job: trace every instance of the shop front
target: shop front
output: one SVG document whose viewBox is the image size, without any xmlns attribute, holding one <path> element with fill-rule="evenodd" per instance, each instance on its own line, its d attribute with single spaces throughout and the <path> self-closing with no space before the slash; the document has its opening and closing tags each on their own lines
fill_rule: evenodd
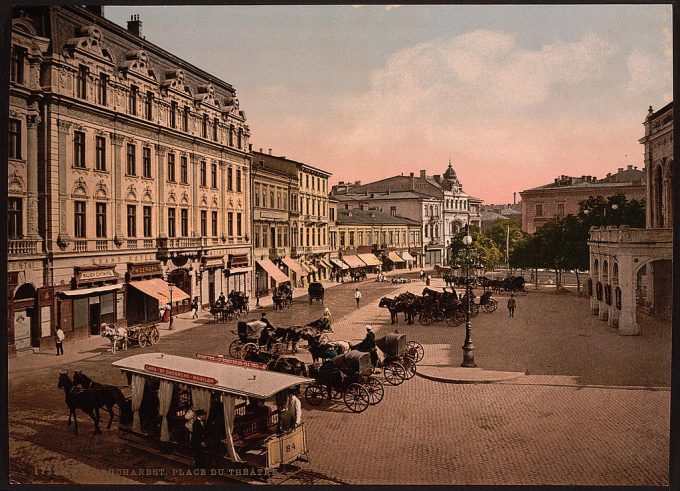
<svg viewBox="0 0 680 491">
<path fill-rule="evenodd" d="M 207 277 L 207 300 L 209 305 L 213 305 L 218 297 L 219 293 L 225 293 L 223 286 L 223 270 L 225 265 L 223 256 L 221 255 L 215 256 L 206 256 L 202 257 L 201 267 L 202 267 L 205 277 Z"/>
<path fill-rule="evenodd" d="M 317 267 L 320 269 L 324 270 L 324 276 L 323 274 L 324 279 L 332 279 L 333 277 L 332 270 L 333 272 L 333 267 L 329 261 L 324 257 L 320 257 L 318 260 Z"/>
<path fill-rule="evenodd" d="M 264 296 L 270 294 L 269 290 L 275 288 L 279 285 L 291 281 L 269 258 L 255 260 L 257 268 L 256 270 L 257 286 L 257 291 L 260 296 Z"/>
<path fill-rule="evenodd" d="M 395 269 L 404 269 L 406 266 L 406 261 L 395 252 L 390 250 L 385 256 L 385 261 L 384 266 L 387 271 L 391 271 Z"/>
<path fill-rule="evenodd" d="M 226 279 L 226 287 L 224 291 L 225 295 L 233 291 L 248 293 L 250 289 L 248 286 L 249 282 L 248 274 L 252 272 L 252 268 L 249 262 L 249 255 L 246 253 L 241 253 L 237 254 L 228 254 L 227 266 L 224 270 L 224 274 Z"/>
<path fill-rule="evenodd" d="M 148 261 L 150 262 L 131 263 L 127 263 L 126 282 L 126 318 L 129 325 L 144 323 L 159 322 L 159 310 L 165 303 L 159 304 L 159 300 L 157 296 L 148 295 L 139 285 L 146 281 L 153 280 L 158 280 L 162 281 L 163 272 L 160 261 Z"/>
<path fill-rule="evenodd" d="M 186 297 L 180 294 L 184 300 L 178 302 L 173 297 L 173 311 L 174 315 L 190 311 L 192 288 L 191 283 L 192 277 L 189 271 L 186 267 L 180 267 L 180 268 L 167 272 L 167 283 L 173 284 L 176 289 L 174 290 L 179 290 L 186 294 Z"/>
<path fill-rule="evenodd" d="M 299 262 L 292 258 L 286 256 L 282 258 L 283 264 L 287 267 L 288 271 L 288 275 L 291 279 L 293 283 L 294 287 L 301 287 L 303 284 L 303 280 L 308 274 L 302 267 Z"/>
<path fill-rule="evenodd" d="M 182 309 L 190 300 L 190 296 L 176 286 L 165 281 L 160 277 L 136 281 L 131 281 L 128 285 L 128 304 L 137 303 L 143 305 L 143 308 L 129 308 L 128 310 L 133 317 L 128 317 L 128 323 L 132 324 L 152 322 L 160 322 L 160 308 L 170 304 L 172 307 L 173 316 L 179 313 Z"/>
<path fill-rule="evenodd" d="M 409 270 L 416 266 L 416 259 L 411 255 L 409 251 L 399 251 L 398 254 L 406 263 L 407 266 Z"/>
</svg>

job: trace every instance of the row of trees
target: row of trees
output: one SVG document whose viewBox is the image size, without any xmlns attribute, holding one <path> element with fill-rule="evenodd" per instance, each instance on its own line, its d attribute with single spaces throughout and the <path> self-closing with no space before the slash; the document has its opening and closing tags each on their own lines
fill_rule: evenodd
<svg viewBox="0 0 680 491">
<path fill-rule="evenodd" d="M 645 207 L 643 201 L 626 199 L 625 195 L 619 194 L 608 198 L 600 196 L 592 197 L 580 203 L 580 209 L 577 215 L 558 215 L 549 220 L 532 235 L 522 232 L 520 224 L 514 221 L 497 221 L 486 234 L 474 226 L 470 226 L 470 234 L 473 239 L 470 249 L 471 254 L 481 266 L 488 270 L 493 269 L 508 262 L 510 267 L 524 269 L 549 269 L 555 271 L 557 288 L 561 288 L 561 274 L 566 271 L 574 271 L 577 279 L 577 287 L 580 292 L 580 281 L 579 272 L 589 270 L 589 251 L 587 242 L 591 226 L 626 225 L 633 227 L 645 227 Z M 461 264 L 465 247 L 462 241 L 464 230 L 453 236 L 450 246 L 451 265 Z"/>
</svg>

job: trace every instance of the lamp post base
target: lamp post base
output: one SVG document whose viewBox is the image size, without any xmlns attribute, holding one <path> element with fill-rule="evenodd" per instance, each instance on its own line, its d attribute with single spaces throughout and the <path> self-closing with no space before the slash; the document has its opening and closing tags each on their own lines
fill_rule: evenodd
<svg viewBox="0 0 680 491">
<path fill-rule="evenodd" d="M 461 367 L 473 368 L 477 366 L 475 362 L 474 355 L 475 348 L 474 345 L 465 343 L 462 348 L 463 350 L 463 362 L 461 363 Z"/>
</svg>

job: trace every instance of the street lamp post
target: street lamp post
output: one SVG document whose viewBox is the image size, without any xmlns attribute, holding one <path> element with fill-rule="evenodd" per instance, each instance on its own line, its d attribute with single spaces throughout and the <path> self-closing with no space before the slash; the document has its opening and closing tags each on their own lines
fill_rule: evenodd
<svg viewBox="0 0 680 491">
<path fill-rule="evenodd" d="M 477 367 L 474 358 L 474 352 L 475 348 L 471 339 L 471 295 L 470 286 L 469 265 L 470 261 L 469 254 L 469 247 L 472 243 L 472 238 L 469 234 L 469 224 L 466 224 L 465 229 L 465 235 L 463 238 L 463 243 L 465 246 L 466 280 L 465 288 L 467 300 L 466 317 L 466 335 L 464 345 L 462 346 L 463 352 L 463 361 L 461 365 L 463 367 Z"/>
<path fill-rule="evenodd" d="M 260 274 L 256 272 L 255 277 L 255 289 L 256 305 L 259 309 L 260 305 L 259 300 L 260 300 L 259 289 L 259 284 Z"/>
<path fill-rule="evenodd" d="M 173 331 L 173 283 L 169 283 L 170 307 L 169 321 L 169 325 L 168 329 Z"/>
</svg>

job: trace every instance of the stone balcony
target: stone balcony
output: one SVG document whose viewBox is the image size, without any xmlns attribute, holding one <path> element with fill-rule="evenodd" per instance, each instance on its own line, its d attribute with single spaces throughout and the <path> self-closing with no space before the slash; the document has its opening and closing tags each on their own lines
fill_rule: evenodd
<svg viewBox="0 0 680 491">
<path fill-rule="evenodd" d="M 42 245 L 40 239 L 8 239 L 8 257 L 17 256 L 25 256 L 36 255 L 42 253 Z"/>
<path fill-rule="evenodd" d="M 590 232 L 589 243 L 611 243 L 634 244 L 640 245 L 645 244 L 672 244 L 673 240 L 673 230 L 669 228 L 631 228 L 625 224 L 620 227 L 613 226 L 603 227 L 591 227 Z"/>
</svg>

